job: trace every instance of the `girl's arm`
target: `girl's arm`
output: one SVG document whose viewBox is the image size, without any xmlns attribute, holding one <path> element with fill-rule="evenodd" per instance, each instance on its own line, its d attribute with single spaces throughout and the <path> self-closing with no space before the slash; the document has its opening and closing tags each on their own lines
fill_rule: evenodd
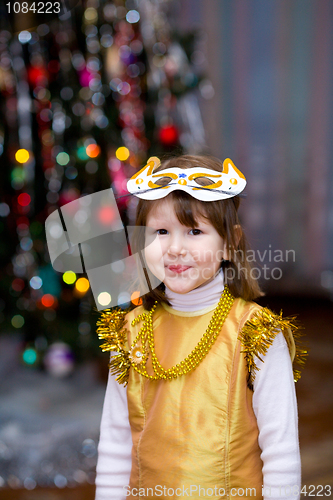
<svg viewBox="0 0 333 500">
<path fill-rule="evenodd" d="M 287 344 L 282 333 L 277 334 L 272 345 L 268 350 L 263 363 L 256 357 L 256 364 L 259 369 L 254 381 L 253 407 L 257 420 L 259 431 L 259 445 L 262 451 L 261 456 L 263 463 L 263 475 L 264 479 L 263 496 L 265 500 L 298 500 L 301 487 L 301 469 L 298 434 L 298 420 L 296 396 L 291 362 Z"/>
<path fill-rule="evenodd" d="M 98 447 L 98 458 L 96 470 L 96 493 L 95 500 L 122 500 L 126 498 L 126 487 L 129 483 L 131 467 L 131 457 L 132 441 L 128 415 L 126 388 L 120 385 L 115 381 L 115 377 L 109 374 L 103 409 L 100 432 L 100 439 Z"/>
</svg>

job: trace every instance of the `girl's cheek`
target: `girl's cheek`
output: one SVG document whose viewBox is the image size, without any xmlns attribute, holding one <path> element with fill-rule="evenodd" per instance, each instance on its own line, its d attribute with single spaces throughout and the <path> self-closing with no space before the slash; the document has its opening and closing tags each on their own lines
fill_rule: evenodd
<svg viewBox="0 0 333 500">
<path fill-rule="evenodd" d="M 200 262 L 201 259 L 200 258 L 198 254 L 193 254 L 192 256 L 193 260 L 195 263 Z"/>
<path fill-rule="evenodd" d="M 145 256 L 147 265 L 152 274 L 156 277 L 162 282 L 165 278 L 165 272 L 163 254 L 160 245 L 151 245 L 145 249 Z"/>
<path fill-rule="evenodd" d="M 208 260 L 206 256 L 207 250 L 208 249 L 202 248 L 198 245 L 197 246 L 196 244 L 194 249 L 192 249 L 192 257 L 195 262 L 203 262 Z"/>
<path fill-rule="evenodd" d="M 162 260 L 163 253 L 163 249 L 160 241 L 157 237 L 152 243 L 145 247 L 145 257 L 148 263 L 149 262 L 153 262 L 155 263 Z"/>
<path fill-rule="evenodd" d="M 201 263 L 211 263 L 214 259 L 214 255 L 212 250 L 208 249 L 202 249 L 200 250 L 198 249 L 192 253 L 192 257 L 194 261 L 194 262 Z"/>
</svg>

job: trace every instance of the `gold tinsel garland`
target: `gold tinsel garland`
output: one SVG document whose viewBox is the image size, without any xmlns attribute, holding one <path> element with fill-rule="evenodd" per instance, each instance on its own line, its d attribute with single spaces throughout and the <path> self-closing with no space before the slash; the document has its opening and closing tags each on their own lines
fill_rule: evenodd
<svg viewBox="0 0 333 500">
<path fill-rule="evenodd" d="M 241 341 L 243 348 L 241 352 L 244 353 L 249 374 L 248 379 L 248 387 L 253 390 L 253 382 L 255 378 L 255 372 L 259 370 L 255 363 L 255 357 L 263 361 L 261 356 L 265 356 L 269 347 L 273 342 L 276 335 L 282 330 L 286 340 L 293 359 L 293 363 L 300 367 L 299 369 L 293 368 L 293 372 L 295 383 L 301 376 L 301 370 L 304 366 L 307 356 L 307 352 L 301 344 L 300 339 L 303 335 L 300 331 L 300 327 L 295 320 L 295 317 L 282 318 L 282 310 L 278 316 L 267 308 L 261 308 L 245 324 L 242 329 L 238 338 Z M 127 385 L 129 376 L 129 370 L 132 364 L 140 361 L 134 359 L 136 344 L 133 349 L 127 350 L 126 345 L 128 332 L 125 326 L 128 321 L 124 319 L 130 309 L 121 310 L 120 308 L 108 309 L 101 312 L 101 316 L 97 323 L 97 333 L 99 338 L 105 342 L 100 346 L 103 352 L 108 351 L 112 351 L 109 364 L 110 371 L 112 375 L 117 375 L 116 380 L 121 384 Z M 290 342 L 289 332 L 292 336 L 295 343 L 295 351 L 293 354 Z"/>
<path fill-rule="evenodd" d="M 112 375 L 117 375 L 116 380 L 121 384 L 127 385 L 129 376 L 129 369 L 131 365 L 129 357 L 129 353 L 126 348 L 127 336 L 127 331 L 125 327 L 127 320 L 123 319 L 130 309 L 121 310 L 119 307 L 114 309 L 107 309 L 101 312 L 101 316 L 97 324 L 97 332 L 99 339 L 106 341 L 100 346 L 103 352 L 108 351 L 113 351 L 109 364 L 110 371 Z"/>
<path fill-rule="evenodd" d="M 152 380 L 164 379 L 169 380 L 185 375 L 196 368 L 209 352 L 221 330 L 223 324 L 235 300 L 226 285 L 206 331 L 193 351 L 180 363 L 165 370 L 160 364 L 155 353 L 153 333 L 153 314 L 158 304 L 157 300 L 149 312 L 141 314 L 132 320 L 132 326 L 143 320 L 143 325 L 128 351 L 126 347 L 127 331 L 124 327 L 127 322 L 125 317 L 129 309 L 123 311 L 118 308 L 113 310 L 107 309 L 101 313 L 101 317 L 97 324 L 97 333 L 100 339 L 106 341 L 101 346 L 102 351 L 111 351 L 116 352 L 110 358 L 109 367 L 112 375 L 117 375 L 116 381 L 126 386 L 129 378 L 129 371 L 131 366 L 141 375 Z M 147 359 L 151 354 L 154 375 L 148 374 L 145 366 Z"/>
<path fill-rule="evenodd" d="M 245 354 L 246 361 L 249 374 L 248 379 L 248 387 L 253 390 L 253 382 L 255 378 L 255 372 L 259 370 L 255 363 L 255 357 L 263 361 L 261 356 L 265 356 L 269 347 L 273 342 L 276 335 L 281 331 L 284 335 L 289 349 L 291 353 L 293 363 L 301 367 L 299 369 L 293 368 L 294 381 L 297 382 L 301 378 L 301 373 L 300 369 L 304 367 L 307 356 L 307 352 L 301 344 L 300 339 L 303 335 L 300 331 L 301 327 L 295 320 L 295 316 L 282 318 L 282 310 L 278 316 L 267 308 L 262 308 L 254 314 L 251 319 L 246 322 L 238 337 L 242 344 L 243 348 L 241 352 Z M 293 354 L 290 344 L 290 338 L 287 334 L 291 334 L 295 343 L 295 350 Z"/>
</svg>

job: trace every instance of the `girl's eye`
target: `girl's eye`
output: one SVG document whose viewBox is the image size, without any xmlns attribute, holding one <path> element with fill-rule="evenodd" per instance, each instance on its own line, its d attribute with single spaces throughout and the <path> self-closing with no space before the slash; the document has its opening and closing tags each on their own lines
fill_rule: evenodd
<svg viewBox="0 0 333 500">
<path fill-rule="evenodd" d="M 169 232 L 165 229 L 158 229 L 157 231 L 156 229 L 156 233 L 160 235 L 164 235 Z M 191 229 L 190 232 L 192 231 L 197 232 L 193 234 L 195 235 L 198 235 L 203 232 L 202 231 L 198 229 L 194 228 L 195 229 Z"/>
</svg>

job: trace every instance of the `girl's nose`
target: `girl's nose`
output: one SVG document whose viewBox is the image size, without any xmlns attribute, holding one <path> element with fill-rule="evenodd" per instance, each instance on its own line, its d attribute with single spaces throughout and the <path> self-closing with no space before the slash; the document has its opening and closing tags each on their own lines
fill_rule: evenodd
<svg viewBox="0 0 333 500">
<path fill-rule="evenodd" d="M 181 254 L 179 255 L 184 255 L 186 254 L 186 250 L 185 248 L 181 248 L 178 252 L 178 250 L 174 248 L 169 248 L 167 253 L 171 255 L 176 255 Z"/>
<path fill-rule="evenodd" d="M 170 255 L 185 255 L 187 251 L 184 242 L 182 238 L 176 237 L 178 238 L 173 238 L 173 239 L 168 248 L 167 253 Z"/>
</svg>

